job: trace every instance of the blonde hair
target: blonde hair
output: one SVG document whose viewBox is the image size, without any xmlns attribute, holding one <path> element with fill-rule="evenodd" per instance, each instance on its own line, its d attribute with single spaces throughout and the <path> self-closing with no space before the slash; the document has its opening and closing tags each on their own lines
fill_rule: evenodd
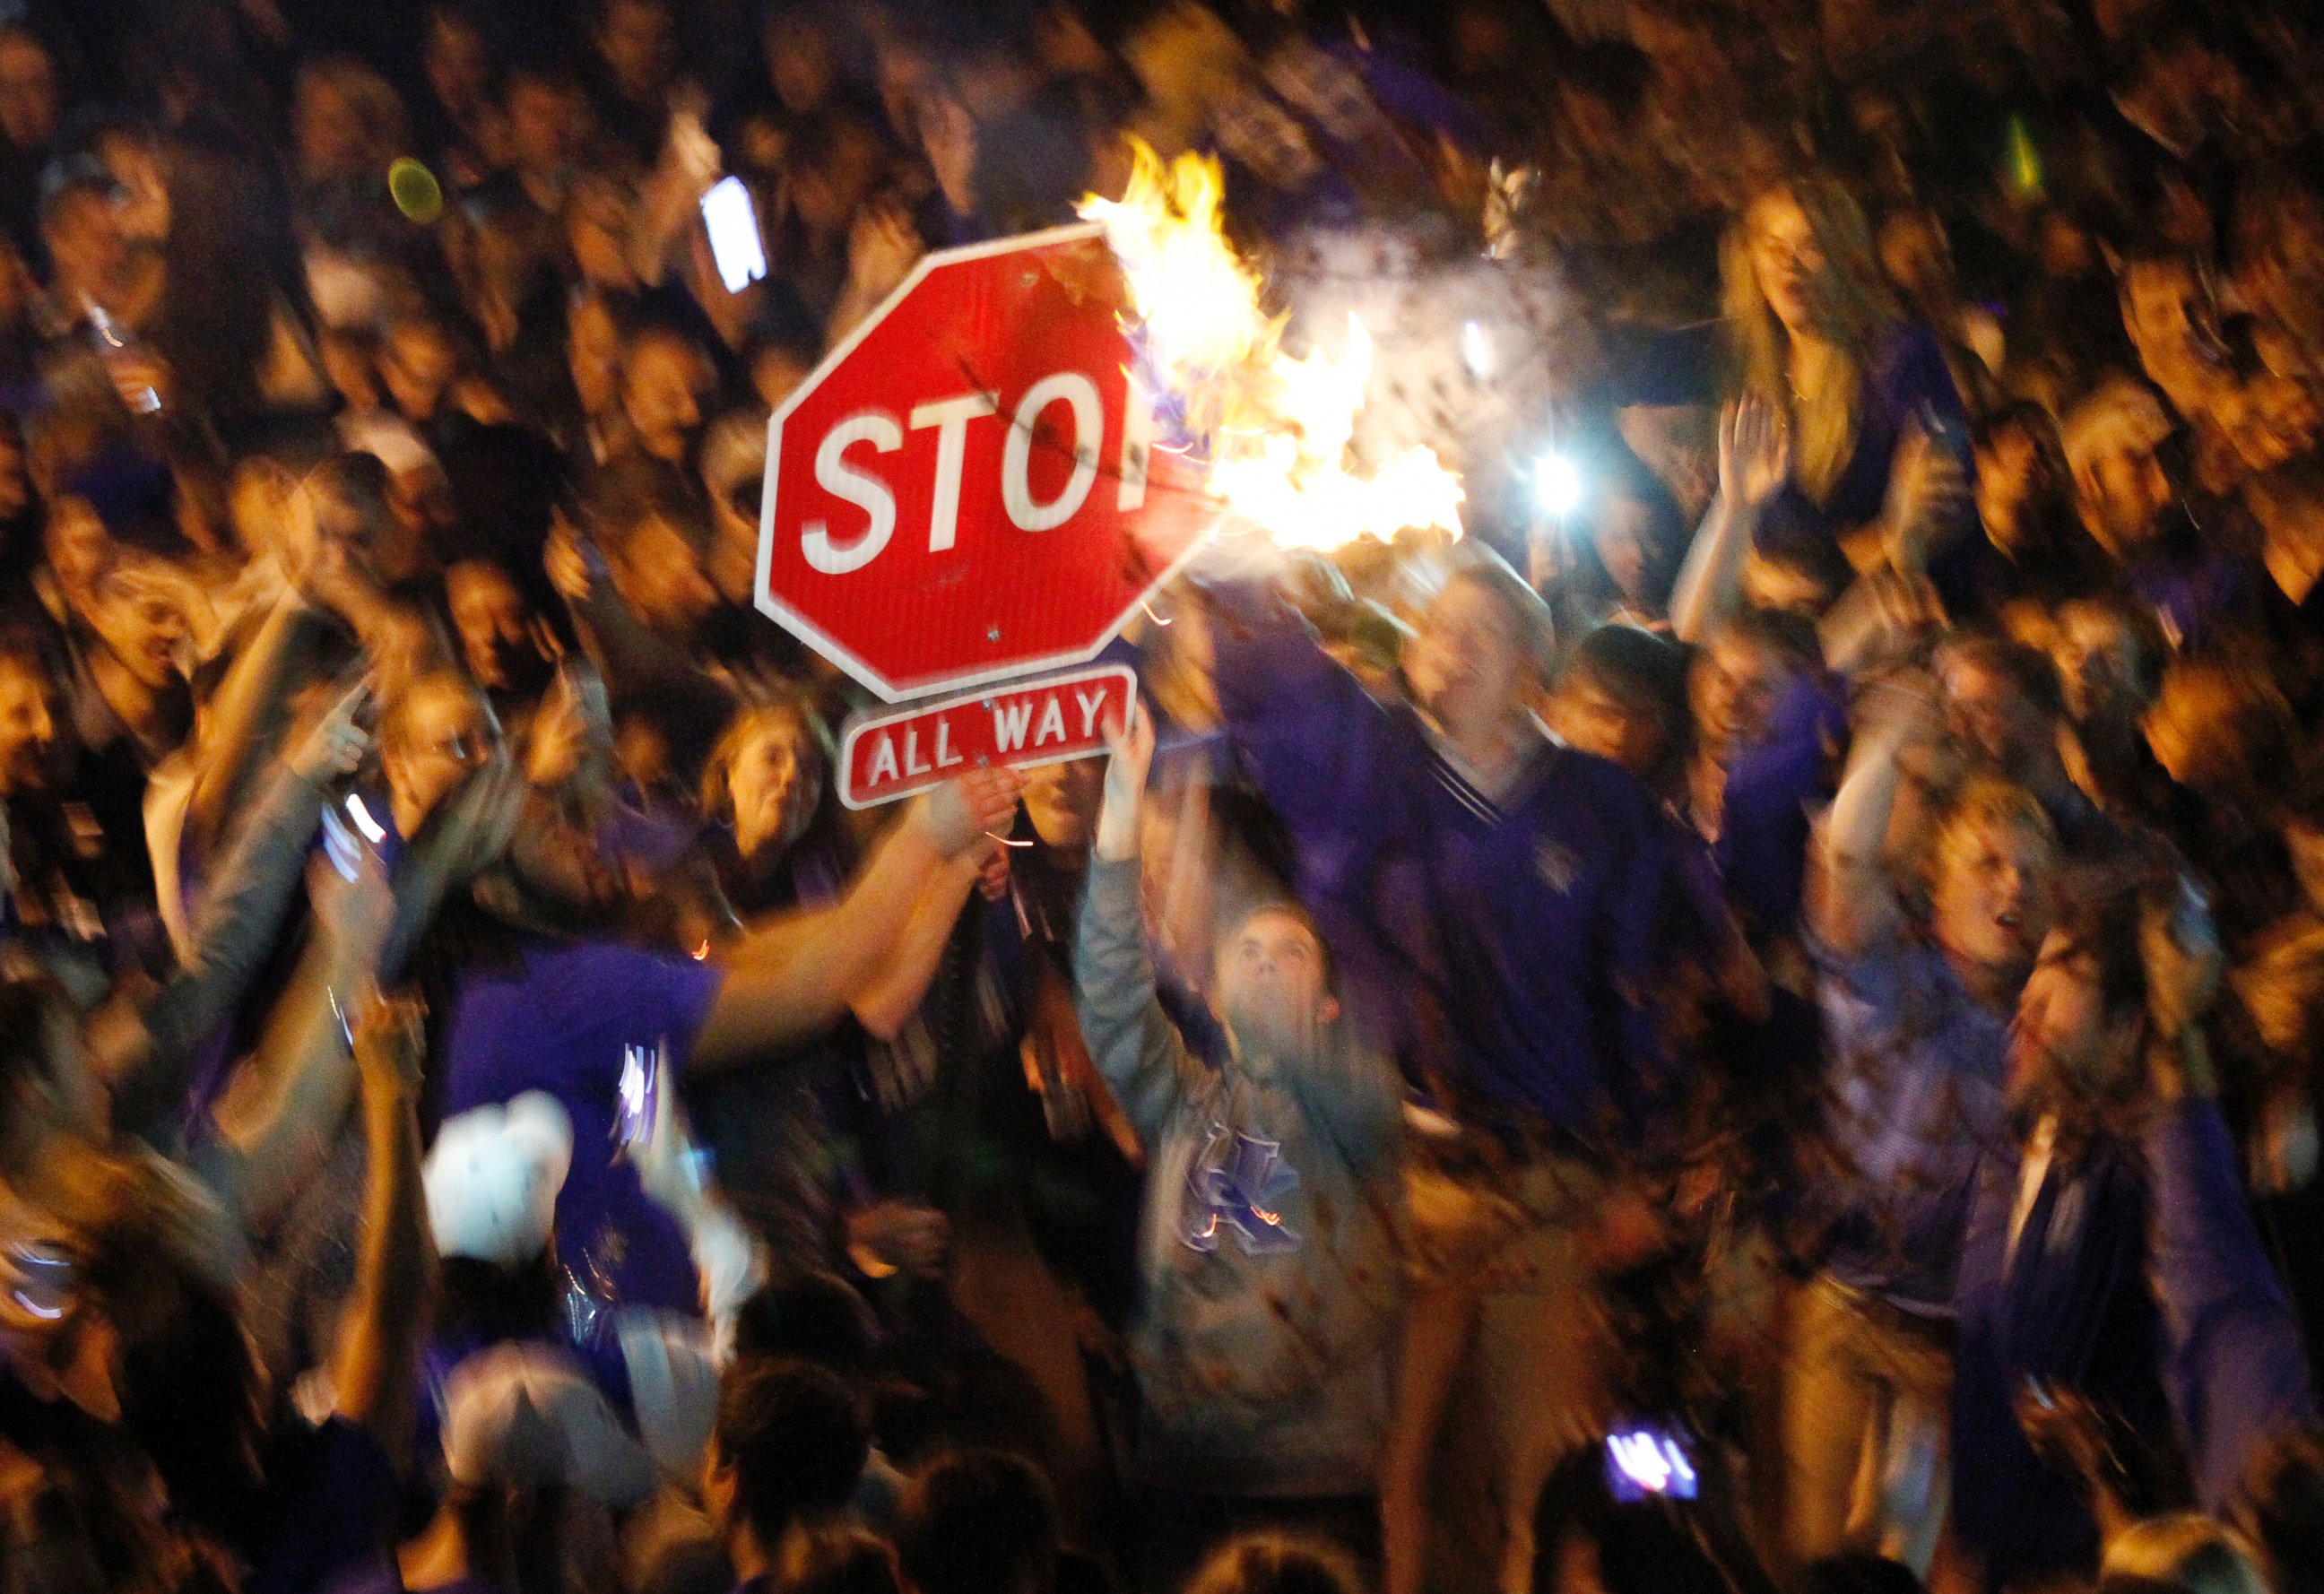
<svg viewBox="0 0 2324 1594">
<path fill-rule="evenodd" d="M 2180 1514 L 2141 1521 L 2129 1527 L 2107 1547 L 2101 1570 L 2098 1594 L 2267 1594 L 2267 1586 L 2246 1542 L 2236 1532 L 2208 1517 L 2192 1514 Z"/>
<path fill-rule="evenodd" d="M 1729 226 L 1720 243 L 1722 310 L 1741 391 L 1772 406 L 1790 422 L 1792 476 L 1812 501 L 1825 501 L 1853 455 L 1860 418 L 1862 378 L 1881 341 L 1899 315 L 1878 268 L 1868 226 L 1858 205 L 1837 181 L 1822 176 L 1802 176 L 1761 192 Z M 1811 401 L 1794 392 L 1788 364 L 1789 335 L 1760 290 L 1752 258 L 1753 217 L 1762 205 L 1780 194 L 1798 204 L 1823 253 L 1825 264 L 1814 293 L 1819 330 L 1846 364 Z"/>
<path fill-rule="evenodd" d="M 783 727 L 792 733 L 801 790 L 813 790 L 818 802 L 836 755 L 830 732 L 810 700 L 803 694 L 784 691 L 743 706 L 736 714 L 704 763 L 701 788 L 701 811 L 706 817 L 715 820 L 732 819 L 731 772 L 736 759 L 752 740 L 773 728 Z"/>
</svg>

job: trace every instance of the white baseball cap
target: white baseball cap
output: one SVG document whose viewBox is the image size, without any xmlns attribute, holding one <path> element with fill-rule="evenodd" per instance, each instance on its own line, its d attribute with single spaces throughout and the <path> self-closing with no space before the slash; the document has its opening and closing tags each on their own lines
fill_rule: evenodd
<svg viewBox="0 0 2324 1594">
<path fill-rule="evenodd" d="M 526 1092 L 504 1104 L 483 1105 L 443 1122 L 422 1173 L 429 1220 L 438 1255 L 478 1259 L 514 1267 L 530 1261 L 545 1249 L 552 1231 L 556 1200 L 570 1166 L 574 1141 L 569 1118 L 559 1102 L 543 1092 Z"/>
<path fill-rule="evenodd" d="M 447 1469 L 455 1482 L 470 1487 L 492 1486 L 527 1490 L 569 1488 L 615 1508 L 636 1505 L 655 1489 L 654 1467 L 646 1451 L 623 1426 L 604 1395 L 571 1355 L 546 1344 L 512 1341 L 492 1346 L 461 1361 L 446 1382 L 443 1442 Z"/>
</svg>

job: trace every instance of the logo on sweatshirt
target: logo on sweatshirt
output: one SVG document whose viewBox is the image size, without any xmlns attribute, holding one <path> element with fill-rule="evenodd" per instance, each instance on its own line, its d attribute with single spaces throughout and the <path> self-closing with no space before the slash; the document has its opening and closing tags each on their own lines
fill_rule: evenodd
<svg viewBox="0 0 2324 1594">
<path fill-rule="evenodd" d="M 1572 849 L 1554 841 L 1542 841 L 1535 849 L 1534 860 L 1537 872 L 1551 889 L 1562 895 L 1570 892 L 1580 871 L 1580 860 Z"/>
<path fill-rule="evenodd" d="M 1285 1223 L 1281 1208 L 1299 1177 L 1282 1159 L 1280 1141 L 1263 1139 L 1215 1124 L 1188 1177 L 1188 1200 L 1182 1221 L 1182 1240 L 1194 1250 L 1206 1254 L 1218 1250 L 1223 1233 L 1232 1232 L 1246 1255 L 1277 1254 L 1298 1249 L 1302 1239 Z"/>
</svg>

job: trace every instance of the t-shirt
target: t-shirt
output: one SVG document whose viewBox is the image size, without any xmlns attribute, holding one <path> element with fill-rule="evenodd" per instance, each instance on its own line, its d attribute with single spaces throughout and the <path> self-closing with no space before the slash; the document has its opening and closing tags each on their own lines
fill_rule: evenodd
<svg viewBox="0 0 2324 1594">
<path fill-rule="evenodd" d="M 445 1030 L 446 1115 L 509 1100 L 526 1090 L 544 1090 L 561 1102 L 572 1122 L 575 1154 L 555 1212 L 560 1260 L 584 1285 L 606 1302 L 699 1312 L 698 1283 L 687 1239 L 675 1220 L 643 1192 L 634 1167 L 615 1158 L 614 1133 L 621 1077 L 628 1047 L 650 1052 L 666 1042 L 670 1068 L 681 1073 L 724 976 L 715 965 L 616 943 L 537 941 L 523 945 L 513 967 L 487 967 L 470 973 L 457 990 Z"/>
<path fill-rule="evenodd" d="M 1834 1073 L 1828 1098 L 1830 1131 L 1850 1166 L 1829 1271 L 1841 1283 L 1924 1316 L 1949 1315 L 1978 1154 L 2007 1139 L 2003 1086 L 2009 1016 L 1978 1005 L 1936 948 L 1896 941 L 1850 961 L 1819 948 L 1820 991 Z"/>
</svg>

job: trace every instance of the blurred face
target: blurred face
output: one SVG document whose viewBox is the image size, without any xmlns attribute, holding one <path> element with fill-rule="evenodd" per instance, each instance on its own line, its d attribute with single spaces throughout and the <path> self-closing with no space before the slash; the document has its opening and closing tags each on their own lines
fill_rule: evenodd
<svg viewBox="0 0 2324 1594">
<path fill-rule="evenodd" d="M 492 732 L 482 702 L 460 682 L 431 677 L 415 685 L 392 736 L 383 737 L 380 751 L 398 830 L 407 838 L 415 836 L 428 817 L 490 755 Z"/>
<path fill-rule="evenodd" d="M 2013 1103 L 2024 1106 L 2054 1100 L 2061 1090 L 2081 1096 L 2104 1089 L 2111 1073 L 2124 1064 L 2126 1027 L 2105 1011 L 2098 960 L 2075 947 L 2061 933 L 2046 937 L 2020 999 L 2011 1035 L 2006 1085 Z"/>
<path fill-rule="evenodd" d="M 2048 839 L 2031 827 L 1973 815 L 1950 825 L 1939 839 L 1936 877 L 1932 895 L 1932 927 L 1939 945 L 1951 960 L 1987 978 L 2006 981 L 2023 978 L 2047 933 L 2053 860 Z"/>
<path fill-rule="evenodd" d="M 2093 533 L 2113 548 L 2134 548 L 2153 538 L 2172 498 L 2172 485 L 2158 454 L 2162 438 L 2152 437 L 2148 428 L 2126 419 L 2095 440 L 2087 451 L 2076 483 L 2082 516 Z"/>
<path fill-rule="evenodd" d="M 440 11 L 432 17 L 424 54 L 424 66 L 429 85 L 440 103 L 452 111 L 465 115 L 481 104 L 491 79 L 491 60 L 483 37 L 466 19 Z"/>
<path fill-rule="evenodd" d="M 415 423 L 423 423 L 434 416 L 457 369 L 457 357 L 448 340 L 431 325 L 418 323 L 398 327 L 391 335 L 383 350 L 379 367 L 386 386 L 400 412 Z"/>
<path fill-rule="evenodd" d="M 1218 954 L 1218 986 L 1222 1010 L 1243 1049 L 1246 1061 L 1313 1056 L 1318 1030 L 1337 1017 L 1338 1003 L 1327 993 L 1323 951 L 1311 930 L 1297 916 L 1268 908 L 1252 915 L 1229 937 Z"/>
<path fill-rule="evenodd" d="M 2193 354 L 2205 317 L 2198 278 L 2192 269 L 2180 263 L 2143 262 L 2129 267 L 2125 286 L 2125 327 L 2150 374 Z"/>
<path fill-rule="evenodd" d="M 544 177 L 562 173 L 572 162 L 580 112 L 572 96 L 560 86 L 531 78 L 518 78 L 510 87 L 507 109 L 512 149 L 519 166 L 527 172 Z"/>
<path fill-rule="evenodd" d="M 575 302 L 568 316 L 568 369 L 585 413 L 594 417 L 604 415 L 618 403 L 620 390 L 620 337 L 611 313 L 601 299 L 589 296 Z"/>
<path fill-rule="evenodd" d="M 739 852 L 750 858 L 764 849 L 787 847 L 802 833 L 820 795 L 819 785 L 801 753 L 804 733 L 788 716 L 769 715 L 739 747 L 727 774 Z"/>
<path fill-rule="evenodd" d="M 2039 452 L 2034 439 L 2019 428 L 2012 427 L 1997 431 L 1976 453 L 1976 500 L 1981 523 L 1996 543 L 2006 549 L 2016 546 L 2023 509 L 2033 489 Z"/>
<path fill-rule="evenodd" d="M 613 0 L 597 39 L 598 48 L 621 93 L 630 99 L 644 100 L 659 92 L 669 74 L 674 32 L 669 11 L 655 0 Z"/>
<path fill-rule="evenodd" d="M 525 604 L 512 581 L 494 565 L 473 560 L 455 564 L 445 574 L 447 602 L 470 675 L 483 688 L 503 692 L 515 686 L 513 661 L 526 654 L 540 659 Z"/>
<path fill-rule="evenodd" d="M 43 673 L 13 659 L 0 659 L 0 797 L 45 789 L 51 779 L 57 744 L 57 707 L 52 687 Z"/>
<path fill-rule="evenodd" d="M 367 163 L 371 135 L 359 107 L 352 98 L 329 83 L 311 78 L 301 81 L 294 103 L 294 136 L 300 170 L 310 182 L 360 173 Z"/>
<path fill-rule="evenodd" d="M 621 557 L 612 568 L 619 591 L 641 621 L 665 637 L 685 638 L 717 602 L 717 592 L 704 572 L 693 540 L 680 528 L 657 515 L 633 531 Z"/>
<path fill-rule="evenodd" d="M 1944 237 L 1925 216 L 1906 212 L 1891 217 L 1882 227 L 1877 245 L 1884 271 L 1901 291 L 1918 297 L 1936 297 L 1944 291 L 1950 273 Z"/>
<path fill-rule="evenodd" d="M 677 464 L 685 458 L 692 432 L 702 423 L 702 404 L 711 389 L 712 374 L 706 360 L 688 345 L 678 339 L 657 336 L 641 341 L 632 351 L 624 374 L 622 396 L 623 408 L 643 447 L 656 457 Z"/>
<path fill-rule="evenodd" d="M 1826 254 L 1803 208 L 1787 191 L 1777 190 L 1755 202 L 1746 220 L 1752 272 L 1760 292 L 1786 330 L 1796 336 L 1814 330 L 1823 277 L 1829 267 Z"/>
<path fill-rule="evenodd" d="M 129 251 L 112 205 L 105 195 L 87 186 L 70 190 L 60 199 L 45 224 L 44 232 L 60 283 L 73 294 L 82 294 L 108 305 L 117 298 L 119 281 L 127 266 Z"/>
<path fill-rule="evenodd" d="M 154 579 L 128 567 L 118 567 L 98 581 L 96 604 L 88 618 L 107 649 L 143 686 L 160 688 L 176 680 L 176 659 L 188 632 L 183 614 L 166 587 Z"/>
<path fill-rule="evenodd" d="M 1038 836 L 1050 846 L 1066 852 L 1084 850 L 1091 843 L 1103 779 L 1104 760 L 1084 759 L 1043 766 L 1028 771 L 1023 800 Z"/>
<path fill-rule="evenodd" d="M 822 28 L 811 18 L 795 13 L 777 16 L 764 35 L 764 54 L 769 78 L 785 109 L 794 115 L 805 115 L 821 107 L 830 92 L 836 73 L 829 41 Z"/>
<path fill-rule="evenodd" d="M 45 146 L 54 135 L 60 104 L 55 68 L 46 51 L 28 35 L 13 34 L 0 40 L 0 132 L 16 149 L 30 150 Z"/>
<path fill-rule="evenodd" d="M 2003 672 L 1969 660 L 1948 659 L 1941 673 L 1946 694 L 1949 725 L 1955 738 L 1984 759 L 2006 769 L 2018 769 L 2037 751 L 2046 729 L 2033 705 L 2027 703 L 2010 677 Z"/>
<path fill-rule="evenodd" d="M 1698 652 L 1688 675 L 1688 696 L 1698 740 L 1704 750 L 1721 763 L 1763 737 L 1775 704 L 1790 680 L 1790 672 L 1775 652 L 1733 631 L 1721 630 Z"/>
<path fill-rule="evenodd" d="M 1416 702 L 1442 726 L 1451 731 L 1488 724 L 1521 704 L 1530 680 L 1514 622 L 1502 602 L 1476 580 L 1456 579 L 1449 584 L 1428 608 L 1418 634 L 1405 652 L 1405 668 Z"/>
<path fill-rule="evenodd" d="M 1548 704 L 1546 718 L 1552 731 L 1575 750 L 1610 760 L 1643 779 L 1661 760 L 1668 743 L 1667 728 L 1659 716 L 1633 708 L 1592 681 L 1582 680 L 1562 685 Z"/>
<path fill-rule="evenodd" d="M 2079 724 L 2124 713 L 2134 707 L 2138 653 L 2137 641 L 2121 616 L 2099 604 L 2074 604 L 2066 605 L 2059 613 L 2053 651 L 2070 714 Z"/>
</svg>

